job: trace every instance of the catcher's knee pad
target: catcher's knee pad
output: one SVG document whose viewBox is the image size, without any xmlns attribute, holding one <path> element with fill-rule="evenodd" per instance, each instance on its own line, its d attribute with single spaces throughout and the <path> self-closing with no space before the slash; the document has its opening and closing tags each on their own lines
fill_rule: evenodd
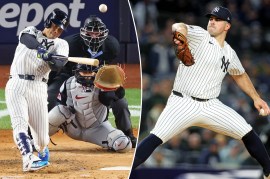
<svg viewBox="0 0 270 179">
<path fill-rule="evenodd" d="M 48 116 L 49 120 L 49 136 L 51 136 L 56 133 L 59 129 L 59 126 L 63 123 L 67 121 L 68 122 L 69 122 L 75 118 L 75 114 L 73 114 L 67 106 L 61 105 L 57 105 L 59 106 L 56 106 L 50 111 Z"/>
<path fill-rule="evenodd" d="M 125 152 L 129 151 L 132 147 L 132 144 L 130 139 L 121 131 L 116 129 L 117 130 L 111 131 L 108 135 L 107 139 L 108 143 L 108 147 L 113 150 L 119 152 Z"/>
</svg>

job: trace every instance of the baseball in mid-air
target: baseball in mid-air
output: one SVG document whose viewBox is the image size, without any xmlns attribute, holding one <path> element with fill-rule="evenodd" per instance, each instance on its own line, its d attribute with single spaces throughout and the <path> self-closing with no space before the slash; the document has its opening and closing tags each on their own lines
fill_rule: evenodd
<svg viewBox="0 0 270 179">
<path fill-rule="evenodd" d="M 99 7 L 99 11 L 103 13 L 107 12 L 107 5 L 105 4 L 100 4 Z"/>
<path fill-rule="evenodd" d="M 261 108 L 259 114 L 259 115 L 263 116 L 267 116 L 267 113 L 263 110 L 265 109 Z"/>
</svg>

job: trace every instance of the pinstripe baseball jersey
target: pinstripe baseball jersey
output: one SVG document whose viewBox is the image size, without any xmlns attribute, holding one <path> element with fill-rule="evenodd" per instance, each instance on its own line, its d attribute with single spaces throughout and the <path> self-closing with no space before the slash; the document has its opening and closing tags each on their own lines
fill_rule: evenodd
<svg viewBox="0 0 270 179">
<path fill-rule="evenodd" d="M 224 42 L 224 46 L 222 48 L 215 38 L 210 35 L 207 31 L 200 27 L 187 25 L 187 37 L 190 49 L 195 61 L 194 65 L 187 67 L 180 62 L 173 87 L 174 92 L 170 96 L 166 106 L 159 117 L 151 133 L 159 137 L 162 141 L 164 143 L 179 133 L 192 126 L 198 126 L 232 137 L 236 139 L 240 139 L 252 129 L 242 116 L 232 109 L 224 104 L 215 97 L 219 96 L 223 79 L 228 72 L 231 75 L 242 75 L 245 71 L 240 61 L 235 52 L 228 43 Z M 203 102 L 195 100 L 194 97 L 208 100 Z"/>
<path fill-rule="evenodd" d="M 12 123 L 14 140 L 16 144 L 15 136 L 21 132 L 27 133 L 29 125 L 34 140 L 36 149 L 41 150 L 45 148 L 49 143 L 48 126 L 47 85 L 43 78 L 48 79 L 48 76 L 51 70 L 48 64 L 43 59 L 37 58 L 37 50 L 28 48 L 23 44 L 19 42 L 15 52 L 14 58 L 11 67 L 10 74 L 12 77 L 7 83 L 5 90 L 6 100 Z M 52 39 L 46 38 L 41 31 L 32 26 L 29 26 L 20 32 L 19 39 L 23 33 L 27 33 L 36 37 L 37 41 L 45 47 L 51 53 L 59 55 L 68 56 L 69 50 L 67 42 L 60 38 Z M 32 79 L 26 78 L 26 75 L 32 77 Z"/>
<path fill-rule="evenodd" d="M 39 58 L 37 58 L 37 50 L 35 49 L 30 49 L 28 48 L 23 44 L 19 42 L 19 43 L 16 49 L 13 61 L 11 66 L 11 70 L 10 75 L 15 76 L 18 74 L 29 74 L 34 75 L 38 78 L 43 78 L 41 77 L 48 79 L 49 71 L 50 73 L 50 68 L 48 64 L 43 60 Z M 36 29 L 36 27 L 30 26 L 20 32 L 19 39 L 23 33 L 27 33 L 36 37 L 37 41 L 43 45 L 48 51 L 48 52 L 59 55 L 68 56 L 69 50 L 68 43 L 64 40 L 59 38 L 53 39 L 49 39 L 45 37 L 42 33 L 42 31 Z"/>
<path fill-rule="evenodd" d="M 224 47 L 221 47 L 214 37 L 211 37 L 209 33 L 205 30 L 199 26 L 195 26 L 187 25 L 188 31 L 187 37 L 190 49 L 193 56 L 195 60 L 195 65 L 187 67 L 182 64 L 179 65 L 175 80 L 173 89 L 186 95 L 204 99 L 209 99 L 218 97 L 220 93 L 222 81 L 226 74 L 228 73 L 231 75 L 239 75 L 244 73 L 245 71 L 236 53 L 230 46 L 228 43 L 224 42 Z"/>
</svg>

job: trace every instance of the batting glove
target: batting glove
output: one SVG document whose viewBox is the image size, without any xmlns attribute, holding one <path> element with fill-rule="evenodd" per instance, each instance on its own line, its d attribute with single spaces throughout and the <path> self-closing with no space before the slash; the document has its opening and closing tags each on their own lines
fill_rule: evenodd
<svg viewBox="0 0 270 179">
<path fill-rule="evenodd" d="M 52 59 L 52 55 L 54 54 L 49 53 L 44 47 L 40 46 L 38 47 L 37 48 L 37 58 L 40 58 L 44 60 L 45 61 L 51 61 Z"/>
</svg>

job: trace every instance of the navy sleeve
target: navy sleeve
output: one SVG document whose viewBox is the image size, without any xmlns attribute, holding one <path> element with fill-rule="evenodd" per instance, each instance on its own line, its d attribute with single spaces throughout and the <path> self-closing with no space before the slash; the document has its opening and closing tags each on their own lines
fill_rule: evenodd
<svg viewBox="0 0 270 179">
<path fill-rule="evenodd" d="M 38 39 L 34 38 L 36 37 L 30 34 L 25 33 L 21 35 L 20 42 L 26 46 L 27 48 L 32 49 L 37 49 L 37 47 L 42 46 L 37 40 Z"/>
</svg>

